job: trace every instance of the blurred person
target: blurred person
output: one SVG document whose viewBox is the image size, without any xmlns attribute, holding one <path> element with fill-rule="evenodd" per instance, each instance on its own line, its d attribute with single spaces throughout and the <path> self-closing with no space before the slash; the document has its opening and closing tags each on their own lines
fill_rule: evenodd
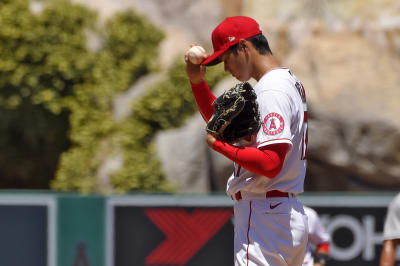
<svg viewBox="0 0 400 266">
<path fill-rule="evenodd" d="M 400 239 L 400 192 L 391 202 L 389 205 L 385 221 L 384 228 L 383 237 L 384 239 L 383 244 L 380 261 L 380 266 L 391 266 L 395 265 L 395 254 L 396 248 L 399 243 Z"/>
<path fill-rule="evenodd" d="M 308 234 L 308 226 L 302 203 L 296 199 L 296 195 L 303 192 L 307 158 L 307 109 L 304 88 L 290 70 L 280 65 L 270 49 L 268 42 L 259 25 L 254 19 L 242 16 L 225 18 L 212 32 L 213 54 L 209 56 L 205 53 L 202 64 L 193 64 L 189 60 L 187 51 L 185 55 L 186 71 L 201 115 L 206 122 L 212 117 L 214 109 L 213 103 L 216 98 L 205 81 L 206 67 L 223 62 L 225 70 L 241 82 L 254 78 L 258 82 L 254 87 L 261 116 L 263 122 L 258 132 L 249 136 L 245 141 L 232 145 L 215 138 L 212 134 L 207 134 L 206 141 L 209 146 L 234 162 L 234 172 L 227 182 L 227 193 L 234 201 L 234 265 L 250 266 L 273 265 L 302 265 L 306 250 Z"/>
<path fill-rule="evenodd" d="M 303 264 L 307 266 L 321 266 L 325 265 L 329 257 L 329 247 L 331 239 L 330 236 L 323 225 L 316 211 L 308 206 L 304 206 L 304 210 L 308 218 L 308 229 L 309 227 L 308 242 L 307 249 Z"/>
<path fill-rule="evenodd" d="M 86 254 L 86 246 L 84 242 L 79 242 L 76 247 L 76 256 L 73 263 L 73 266 L 89 266 L 89 262 L 88 258 Z"/>
</svg>

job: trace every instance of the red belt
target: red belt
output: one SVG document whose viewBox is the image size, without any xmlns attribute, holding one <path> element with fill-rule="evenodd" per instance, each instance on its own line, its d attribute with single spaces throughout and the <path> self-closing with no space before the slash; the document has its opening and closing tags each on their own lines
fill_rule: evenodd
<svg viewBox="0 0 400 266">
<path fill-rule="evenodd" d="M 266 198 L 281 197 L 289 197 L 289 193 L 287 192 L 282 192 L 277 190 L 274 190 L 266 192 Z M 236 192 L 234 196 L 237 201 L 241 200 L 242 198 L 241 192 L 239 191 L 237 192 Z"/>
</svg>

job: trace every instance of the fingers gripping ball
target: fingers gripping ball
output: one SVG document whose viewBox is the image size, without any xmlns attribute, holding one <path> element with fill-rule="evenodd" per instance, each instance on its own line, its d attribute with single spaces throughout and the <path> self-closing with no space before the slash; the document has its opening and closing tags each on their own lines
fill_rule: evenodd
<svg viewBox="0 0 400 266">
<path fill-rule="evenodd" d="M 207 124 L 206 131 L 216 137 L 216 138 L 229 143 L 235 143 L 248 136 L 258 131 L 261 125 L 260 113 L 259 112 L 257 100 L 257 96 L 251 86 L 248 82 L 238 84 L 221 95 L 214 102 L 214 113 Z"/>
<path fill-rule="evenodd" d="M 202 47 L 197 45 L 192 47 L 188 50 L 188 55 L 189 61 L 193 64 L 201 64 L 204 59 L 203 57 L 206 53 L 205 49 Z"/>
</svg>

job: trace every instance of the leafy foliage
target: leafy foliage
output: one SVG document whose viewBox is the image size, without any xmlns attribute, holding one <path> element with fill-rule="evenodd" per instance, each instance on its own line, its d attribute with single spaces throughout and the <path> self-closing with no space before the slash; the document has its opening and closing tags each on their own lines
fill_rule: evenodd
<svg viewBox="0 0 400 266">
<path fill-rule="evenodd" d="M 115 16 L 107 23 L 104 34 L 104 48 L 94 55 L 93 68 L 87 75 L 85 85 L 77 87 L 76 97 L 67 103 L 71 111 L 71 139 L 74 143 L 73 147 L 62 155 L 60 166 L 56 179 L 53 183 L 53 188 L 65 190 L 79 189 L 83 192 L 95 191 L 102 191 L 102 186 L 96 182 L 96 175 L 101 164 L 109 157 L 115 155 L 118 151 L 116 144 L 116 138 L 119 134 L 117 125 L 113 117 L 113 97 L 116 93 L 121 92 L 129 88 L 130 84 L 143 75 L 155 70 L 154 62 L 157 55 L 157 48 L 163 37 L 162 33 L 143 17 L 136 15 L 133 11 L 129 10 Z M 142 33 L 145 37 L 139 36 L 138 32 Z"/>
<path fill-rule="evenodd" d="M 0 1 L 0 115 L 1 119 L 0 134 L 0 140 L 2 147 L 0 165 L 2 180 L 0 186 L 5 187 L 19 187 L 44 188 L 48 187 L 48 180 L 53 177 L 60 153 L 69 147 L 68 130 L 68 118 L 69 110 L 64 108 L 65 100 L 74 94 L 74 87 L 83 83 L 83 73 L 89 71 L 90 56 L 86 54 L 86 46 L 83 28 L 92 24 L 95 20 L 95 14 L 82 7 L 74 5 L 61 1 L 48 6 L 39 14 L 33 14 L 30 10 L 30 2 L 26 0 Z"/>
<path fill-rule="evenodd" d="M 114 176 L 113 183 L 116 189 L 122 192 L 133 189 L 171 191 L 173 188 L 166 182 L 156 155 L 153 141 L 154 137 L 159 131 L 173 128 L 181 126 L 183 122 L 195 112 L 197 108 L 196 103 L 191 90 L 189 81 L 184 70 L 185 68 L 181 58 L 178 58 L 168 71 L 166 79 L 148 89 L 147 93 L 138 101 L 133 104 L 133 113 L 122 126 L 123 137 L 120 144 L 124 152 L 124 166 L 122 170 Z M 212 87 L 225 76 L 222 67 L 213 67 L 207 75 L 207 82 Z"/>
<path fill-rule="evenodd" d="M 0 142 L 3 151 L 0 155 L 0 187 L 48 188 L 51 178 L 50 188 L 63 190 L 102 191 L 102 186 L 97 179 L 99 168 L 108 158 L 122 154 L 124 163 L 122 169 L 113 175 L 112 184 L 120 193 L 131 190 L 171 191 L 165 180 L 155 150 L 153 139 L 158 131 L 180 126 L 183 120 L 192 115 L 196 107 L 184 69 L 183 62 L 177 61 L 169 71 L 166 80 L 148 89 L 144 97 L 133 104 L 133 114 L 123 122 L 115 121 L 113 113 L 115 95 L 126 90 L 139 78 L 156 70 L 158 47 L 165 35 L 146 18 L 138 15 L 132 10 L 127 10 L 112 17 L 103 28 L 98 29 L 96 13 L 82 6 L 73 4 L 66 0 L 35 2 L 43 5 L 39 11 L 32 12 L 32 2 L 28 0 L 0 0 L 0 95 Z M 215 84 L 223 75 L 221 69 L 208 73 L 210 85 Z M 97 43 L 96 47 L 90 49 L 89 43 Z"/>
</svg>

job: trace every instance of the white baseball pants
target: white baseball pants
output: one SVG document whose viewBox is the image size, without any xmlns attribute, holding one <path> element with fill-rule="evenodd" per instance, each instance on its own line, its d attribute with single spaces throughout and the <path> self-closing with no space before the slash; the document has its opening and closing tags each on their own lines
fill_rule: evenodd
<svg viewBox="0 0 400 266">
<path fill-rule="evenodd" d="M 306 250 L 308 238 L 308 228 L 307 217 L 304 212 L 302 203 L 298 201 L 295 197 L 287 197 L 265 198 L 265 196 L 257 197 L 247 197 L 244 195 L 243 199 L 234 202 L 234 258 L 235 266 L 298 266 L 302 265 Z"/>
</svg>

